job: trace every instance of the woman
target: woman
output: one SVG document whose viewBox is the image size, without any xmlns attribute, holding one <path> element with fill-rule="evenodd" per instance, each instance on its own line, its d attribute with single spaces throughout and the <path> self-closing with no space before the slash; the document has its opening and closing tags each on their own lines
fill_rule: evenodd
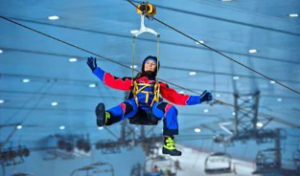
<svg viewBox="0 0 300 176">
<path fill-rule="evenodd" d="M 133 80 L 130 78 L 119 78 L 114 76 L 98 67 L 97 66 L 96 58 L 91 57 L 86 60 L 94 75 L 96 75 L 106 86 L 116 89 L 126 91 L 131 91 L 131 95 L 128 99 L 117 106 L 106 110 L 103 103 L 99 103 L 96 108 L 97 124 L 98 126 L 111 125 L 128 118 L 134 117 L 140 109 L 144 111 L 151 111 L 154 117 L 160 120 L 163 118 L 164 124 L 164 128 L 163 132 L 164 138 L 164 144 L 162 152 L 165 154 L 169 154 L 173 156 L 180 156 L 181 152 L 177 150 L 174 141 L 174 135 L 178 135 L 178 123 L 177 118 L 178 112 L 176 108 L 173 104 L 182 105 L 195 105 L 206 101 L 210 101 L 213 99 L 212 92 L 204 91 L 201 96 L 196 96 L 181 94 L 177 93 L 174 89 L 169 88 L 167 84 L 162 82 L 156 82 L 156 75 L 159 68 L 159 64 L 155 56 L 149 56 L 144 59 L 141 71 Z M 167 100 L 172 103 L 165 102 L 160 96 Z"/>
</svg>

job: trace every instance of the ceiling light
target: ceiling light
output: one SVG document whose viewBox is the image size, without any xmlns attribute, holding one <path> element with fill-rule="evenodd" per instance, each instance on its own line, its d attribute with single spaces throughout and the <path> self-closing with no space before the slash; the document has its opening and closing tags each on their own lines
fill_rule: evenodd
<svg viewBox="0 0 300 176">
<path fill-rule="evenodd" d="M 230 2 L 232 0 L 222 0 L 220 1 L 226 2 Z"/>
<path fill-rule="evenodd" d="M 49 16 L 48 19 L 51 20 L 58 20 L 59 18 L 59 16 L 53 15 L 54 16 Z"/>
<path fill-rule="evenodd" d="M 60 130 L 64 130 L 65 128 L 65 126 L 60 126 L 59 128 Z"/>
<path fill-rule="evenodd" d="M 183 94 L 184 94 L 184 91 L 181 91 L 178 93 Z"/>
<path fill-rule="evenodd" d="M 232 115 L 235 116 L 237 114 L 234 112 L 232 112 Z"/>
<path fill-rule="evenodd" d="M 202 112 L 207 113 L 209 112 L 209 109 L 203 109 L 205 110 Z"/>
<path fill-rule="evenodd" d="M 22 82 L 25 83 L 29 83 L 30 81 L 30 79 L 23 79 Z"/>
<path fill-rule="evenodd" d="M 200 133 L 201 131 L 201 129 L 200 128 L 196 128 L 193 130 L 197 133 Z"/>
<path fill-rule="evenodd" d="M 235 76 L 234 75 L 233 80 L 239 80 L 239 76 Z"/>
<path fill-rule="evenodd" d="M 273 80 L 270 81 L 271 84 L 275 84 L 276 82 Z"/>
<path fill-rule="evenodd" d="M 189 75 L 193 76 L 197 74 L 197 73 L 193 71 L 188 73 L 191 74 Z"/>
<path fill-rule="evenodd" d="M 216 97 L 220 97 L 222 95 L 220 94 L 216 94 Z"/>
<path fill-rule="evenodd" d="M 130 68 L 132 68 L 136 69 L 137 67 L 137 65 L 132 65 L 134 66 L 130 65 Z"/>
<path fill-rule="evenodd" d="M 256 126 L 260 128 L 263 127 L 263 123 L 259 122 L 257 122 Z"/>
<path fill-rule="evenodd" d="M 3 104 L 5 101 L 1 99 L 0 100 L 0 104 Z"/>
<path fill-rule="evenodd" d="M 17 128 L 17 129 L 21 130 L 19 129 L 22 129 L 22 125 L 18 125 Z"/>
<path fill-rule="evenodd" d="M 51 105 L 53 106 L 57 106 L 59 104 L 56 102 L 52 102 Z"/>
<path fill-rule="evenodd" d="M 102 127 L 98 127 L 99 130 L 102 130 L 104 128 Z"/>
<path fill-rule="evenodd" d="M 93 84 L 89 84 L 90 89 L 91 88 L 95 88 L 96 86 L 96 84 L 92 83 Z"/>
<path fill-rule="evenodd" d="M 70 57 L 69 62 L 77 62 L 77 58 L 71 58 Z"/>
<path fill-rule="evenodd" d="M 201 44 L 199 43 L 204 44 L 204 41 L 202 40 L 198 40 L 200 41 L 194 43 L 199 44 Z"/>
<path fill-rule="evenodd" d="M 288 15 L 290 16 L 288 17 L 295 18 L 299 17 L 299 15 L 295 13 L 291 14 Z"/>
<path fill-rule="evenodd" d="M 249 52 L 250 53 L 252 54 L 257 53 L 257 50 L 255 49 L 250 49 Z"/>
<path fill-rule="evenodd" d="M 282 102 L 282 98 L 278 98 L 277 100 L 278 102 Z"/>
<path fill-rule="evenodd" d="M 0 54 L 4 53 L 3 52 L 3 50 L 0 50 Z"/>
</svg>

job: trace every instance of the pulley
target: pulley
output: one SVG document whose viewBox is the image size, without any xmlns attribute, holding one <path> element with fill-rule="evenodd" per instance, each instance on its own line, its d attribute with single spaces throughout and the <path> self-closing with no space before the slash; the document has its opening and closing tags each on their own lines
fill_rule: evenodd
<svg viewBox="0 0 300 176">
<path fill-rule="evenodd" d="M 147 17 L 153 18 L 156 13 L 156 7 L 151 4 L 147 3 L 142 2 L 144 3 L 138 5 L 136 9 L 136 12 L 139 14 L 141 14 Z"/>
</svg>

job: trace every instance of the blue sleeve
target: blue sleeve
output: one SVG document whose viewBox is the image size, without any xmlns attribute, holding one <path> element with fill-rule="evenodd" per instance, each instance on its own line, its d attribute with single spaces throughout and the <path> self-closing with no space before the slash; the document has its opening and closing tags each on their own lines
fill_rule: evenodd
<svg viewBox="0 0 300 176">
<path fill-rule="evenodd" d="M 192 105 L 201 104 L 200 96 L 196 96 L 190 95 L 190 96 L 186 102 L 187 105 Z"/>
<path fill-rule="evenodd" d="M 105 70 L 104 72 L 101 68 L 97 67 L 93 72 L 93 74 L 97 76 L 103 83 L 104 81 Z"/>
</svg>

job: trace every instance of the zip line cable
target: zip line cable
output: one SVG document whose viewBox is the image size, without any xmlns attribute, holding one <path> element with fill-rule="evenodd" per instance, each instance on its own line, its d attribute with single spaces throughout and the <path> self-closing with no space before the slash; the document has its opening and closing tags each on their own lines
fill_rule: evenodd
<svg viewBox="0 0 300 176">
<path fill-rule="evenodd" d="M 53 81 L 51 85 L 48 86 L 48 87 L 42 94 L 38 99 L 32 108 L 30 108 L 28 112 L 22 120 L 20 124 L 19 122 L 19 125 L 23 125 L 24 123 L 30 116 L 33 111 L 36 110 L 36 109 L 38 105 L 43 99 L 44 97 L 53 86 L 56 82 L 57 81 Z M 14 134 L 17 130 L 17 127 L 15 127 L 11 133 L 7 136 L 5 141 L 3 143 L 1 147 L 5 146 L 9 141 Z M 45 88 L 47 86 L 48 82 L 45 84 Z"/>
<path fill-rule="evenodd" d="M 182 35 L 202 45 L 212 51 L 232 61 L 241 66 L 246 68 L 255 73 L 271 81 L 273 81 L 278 84 L 300 95 L 300 92 L 282 83 L 281 82 L 274 79 L 260 72 L 255 70 L 248 66 L 230 57 L 215 49 L 201 42 L 198 41 L 200 40 L 197 40 L 189 35 L 175 28 L 160 20 L 154 17 L 153 18 L 154 20 L 173 30 Z M 138 8 L 138 6 L 134 4 L 131 0 L 125 0 L 128 2 L 134 6 L 134 7 Z"/>
<path fill-rule="evenodd" d="M 105 57 L 93 52 L 75 45 L 47 34 L 32 28 L 19 23 L 8 18 L 4 17 L 0 15 L 0 19 L 1 18 L 12 23 L 37 33 L 44 36 L 60 42 L 85 52 L 103 59 L 114 63 L 129 69 L 133 69 L 137 72 L 139 72 L 139 71 L 126 65 L 113 60 Z M 259 113 L 259 116 L 263 117 L 269 120 L 271 120 L 270 119 L 289 126 L 300 129 L 300 126 L 296 125 L 293 123 L 276 118 L 270 116 L 265 114 Z M 177 87 L 188 91 L 194 93 L 198 95 L 202 95 L 199 93 L 189 89 L 185 88 L 181 86 L 165 80 L 160 78 L 161 81 L 168 83 Z M 234 105 L 215 99 L 215 103 L 222 104 L 220 105 L 225 105 L 229 106 L 234 107 Z M 252 113 L 252 112 L 242 108 L 239 109 L 245 112 L 253 114 Z"/>
</svg>

